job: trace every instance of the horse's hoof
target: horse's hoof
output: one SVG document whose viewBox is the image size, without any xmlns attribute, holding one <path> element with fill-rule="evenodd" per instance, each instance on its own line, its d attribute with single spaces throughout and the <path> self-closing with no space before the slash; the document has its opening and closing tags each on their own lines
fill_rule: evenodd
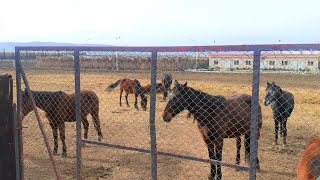
<svg viewBox="0 0 320 180">
<path fill-rule="evenodd" d="M 57 152 L 55 151 L 53 151 L 53 155 L 57 155 Z"/>
<path fill-rule="evenodd" d="M 210 174 L 209 173 L 208 180 L 214 180 L 215 178 Z"/>
<path fill-rule="evenodd" d="M 287 144 L 282 144 L 282 148 L 283 150 L 287 149 Z"/>
<path fill-rule="evenodd" d="M 98 137 L 98 141 L 101 142 L 102 138 L 103 137 Z"/>
<path fill-rule="evenodd" d="M 279 144 L 277 142 L 273 142 L 272 145 L 275 146 Z"/>
<path fill-rule="evenodd" d="M 63 152 L 62 155 L 63 158 L 66 158 L 67 157 L 67 153 L 65 152 Z"/>
</svg>

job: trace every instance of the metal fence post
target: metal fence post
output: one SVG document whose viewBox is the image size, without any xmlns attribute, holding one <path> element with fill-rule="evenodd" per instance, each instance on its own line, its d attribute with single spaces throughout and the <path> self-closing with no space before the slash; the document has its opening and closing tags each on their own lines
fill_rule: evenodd
<svg viewBox="0 0 320 180">
<path fill-rule="evenodd" d="M 253 67 L 253 73 L 252 88 L 251 115 L 251 121 L 250 142 L 250 164 L 249 179 L 251 180 L 255 180 L 256 178 L 256 170 L 257 150 L 258 152 L 257 145 L 257 138 L 258 118 L 258 111 L 259 101 L 258 103 L 259 97 L 259 88 L 260 68 L 260 63 L 261 51 L 259 50 L 255 50 L 254 52 Z"/>
<path fill-rule="evenodd" d="M 19 127 L 19 129 L 17 129 L 18 133 L 19 147 L 18 146 L 19 152 L 19 160 L 20 168 L 19 166 L 21 180 L 22 179 L 24 179 L 24 171 L 23 152 L 23 148 L 22 129 L 21 110 L 22 95 L 21 94 L 21 70 L 20 65 L 21 67 L 20 60 L 20 50 L 17 48 L 15 48 L 15 60 L 16 78 L 16 84 L 17 102 L 17 107 L 16 112 L 17 112 L 16 116 L 17 122 L 17 127 Z"/>
<path fill-rule="evenodd" d="M 150 140 L 151 146 L 151 172 L 152 180 L 156 180 L 157 178 L 157 151 L 156 136 L 155 117 L 156 96 L 156 87 L 157 81 L 156 83 L 157 75 L 157 51 L 152 51 L 151 68 L 151 81 L 150 108 L 150 121 L 149 119 L 150 127 L 150 136 L 151 142 Z"/>
<path fill-rule="evenodd" d="M 74 51 L 74 60 L 75 80 L 75 91 L 76 97 L 75 102 L 76 106 L 76 157 L 77 155 L 76 162 L 76 174 L 77 180 L 83 179 L 82 178 L 82 169 L 81 164 L 82 166 L 81 157 L 81 115 L 80 96 L 80 64 L 79 51 L 77 50 L 78 51 Z"/>
</svg>

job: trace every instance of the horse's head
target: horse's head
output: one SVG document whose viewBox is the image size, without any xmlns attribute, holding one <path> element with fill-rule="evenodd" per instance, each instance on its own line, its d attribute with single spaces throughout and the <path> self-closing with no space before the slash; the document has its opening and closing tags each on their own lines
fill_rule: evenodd
<svg viewBox="0 0 320 180">
<path fill-rule="evenodd" d="M 146 96 L 143 94 L 141 94 L 141 100 L 140 104 L 143 110 L 146 111 L 147 107 L 147 96 Z"/>
<path fill-rule="evenodd" d="M 273 82 L 271 83 L 267 82 L 266 94 L 264 100 L 264 105 L 267 106 L 273 102 L 278 98 L 280 97 L 282 93 L 282 89 L 277 85 Z"/>
<path fill-rule="evenodd" d="M 26 90 L 21 92 L 22 96 L 22 119 L 30 112 L 33 110 L 32 103 L 32 101 L 30 97 L 28 92 Z"/>
<path fill-rule="evenodd" d="M 188 97 L 189 99 L 187 92 L 188 91 L 187 82 L 184 84 L 179 84 L 179 83 L 176 79 L 174 87 L 171 92 L 170 98 L 166 106 L 162 116 L 163 116 L 163 120 L 166 122 L 170 122 L 173 117 L 174 117 L 186 108 L 188 104 L 187 101 Z"/>
</svg>

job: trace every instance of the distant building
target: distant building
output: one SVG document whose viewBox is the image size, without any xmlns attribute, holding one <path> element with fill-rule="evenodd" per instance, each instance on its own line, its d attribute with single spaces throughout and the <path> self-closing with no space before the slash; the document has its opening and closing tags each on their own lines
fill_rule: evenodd
<svg viewBox="0 0 320 180">
<path fill-rule="evenodd" d="M 319 66 L 320 54 L 261 54 L 260 69 L 263 70 L 277 70 L 296 71 L 300 71 L 319 72 Z M 209 68 L 212 70 L 228 71 L 233 70 L 253 70 L 253 54 L 214 54 L 212 53 L 208 55 L 209 59 Z"/>
</svg>

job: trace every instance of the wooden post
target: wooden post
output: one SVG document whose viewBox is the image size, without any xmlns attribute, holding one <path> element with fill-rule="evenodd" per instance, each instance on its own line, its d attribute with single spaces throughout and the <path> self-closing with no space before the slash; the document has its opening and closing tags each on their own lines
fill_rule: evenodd
<svg viewBox="0 0 320 180">
<path fill-rule="evenodd" d="M 15 179 L 19 179 L 19 177 L 16 177 L 16 163 L 14 141 L 14 126 L 13 103 L 13 81 L 11 75 L 0 75 L 0 175 L 1 179 L 9 179 L 7 180 Z"/>
</svg>

